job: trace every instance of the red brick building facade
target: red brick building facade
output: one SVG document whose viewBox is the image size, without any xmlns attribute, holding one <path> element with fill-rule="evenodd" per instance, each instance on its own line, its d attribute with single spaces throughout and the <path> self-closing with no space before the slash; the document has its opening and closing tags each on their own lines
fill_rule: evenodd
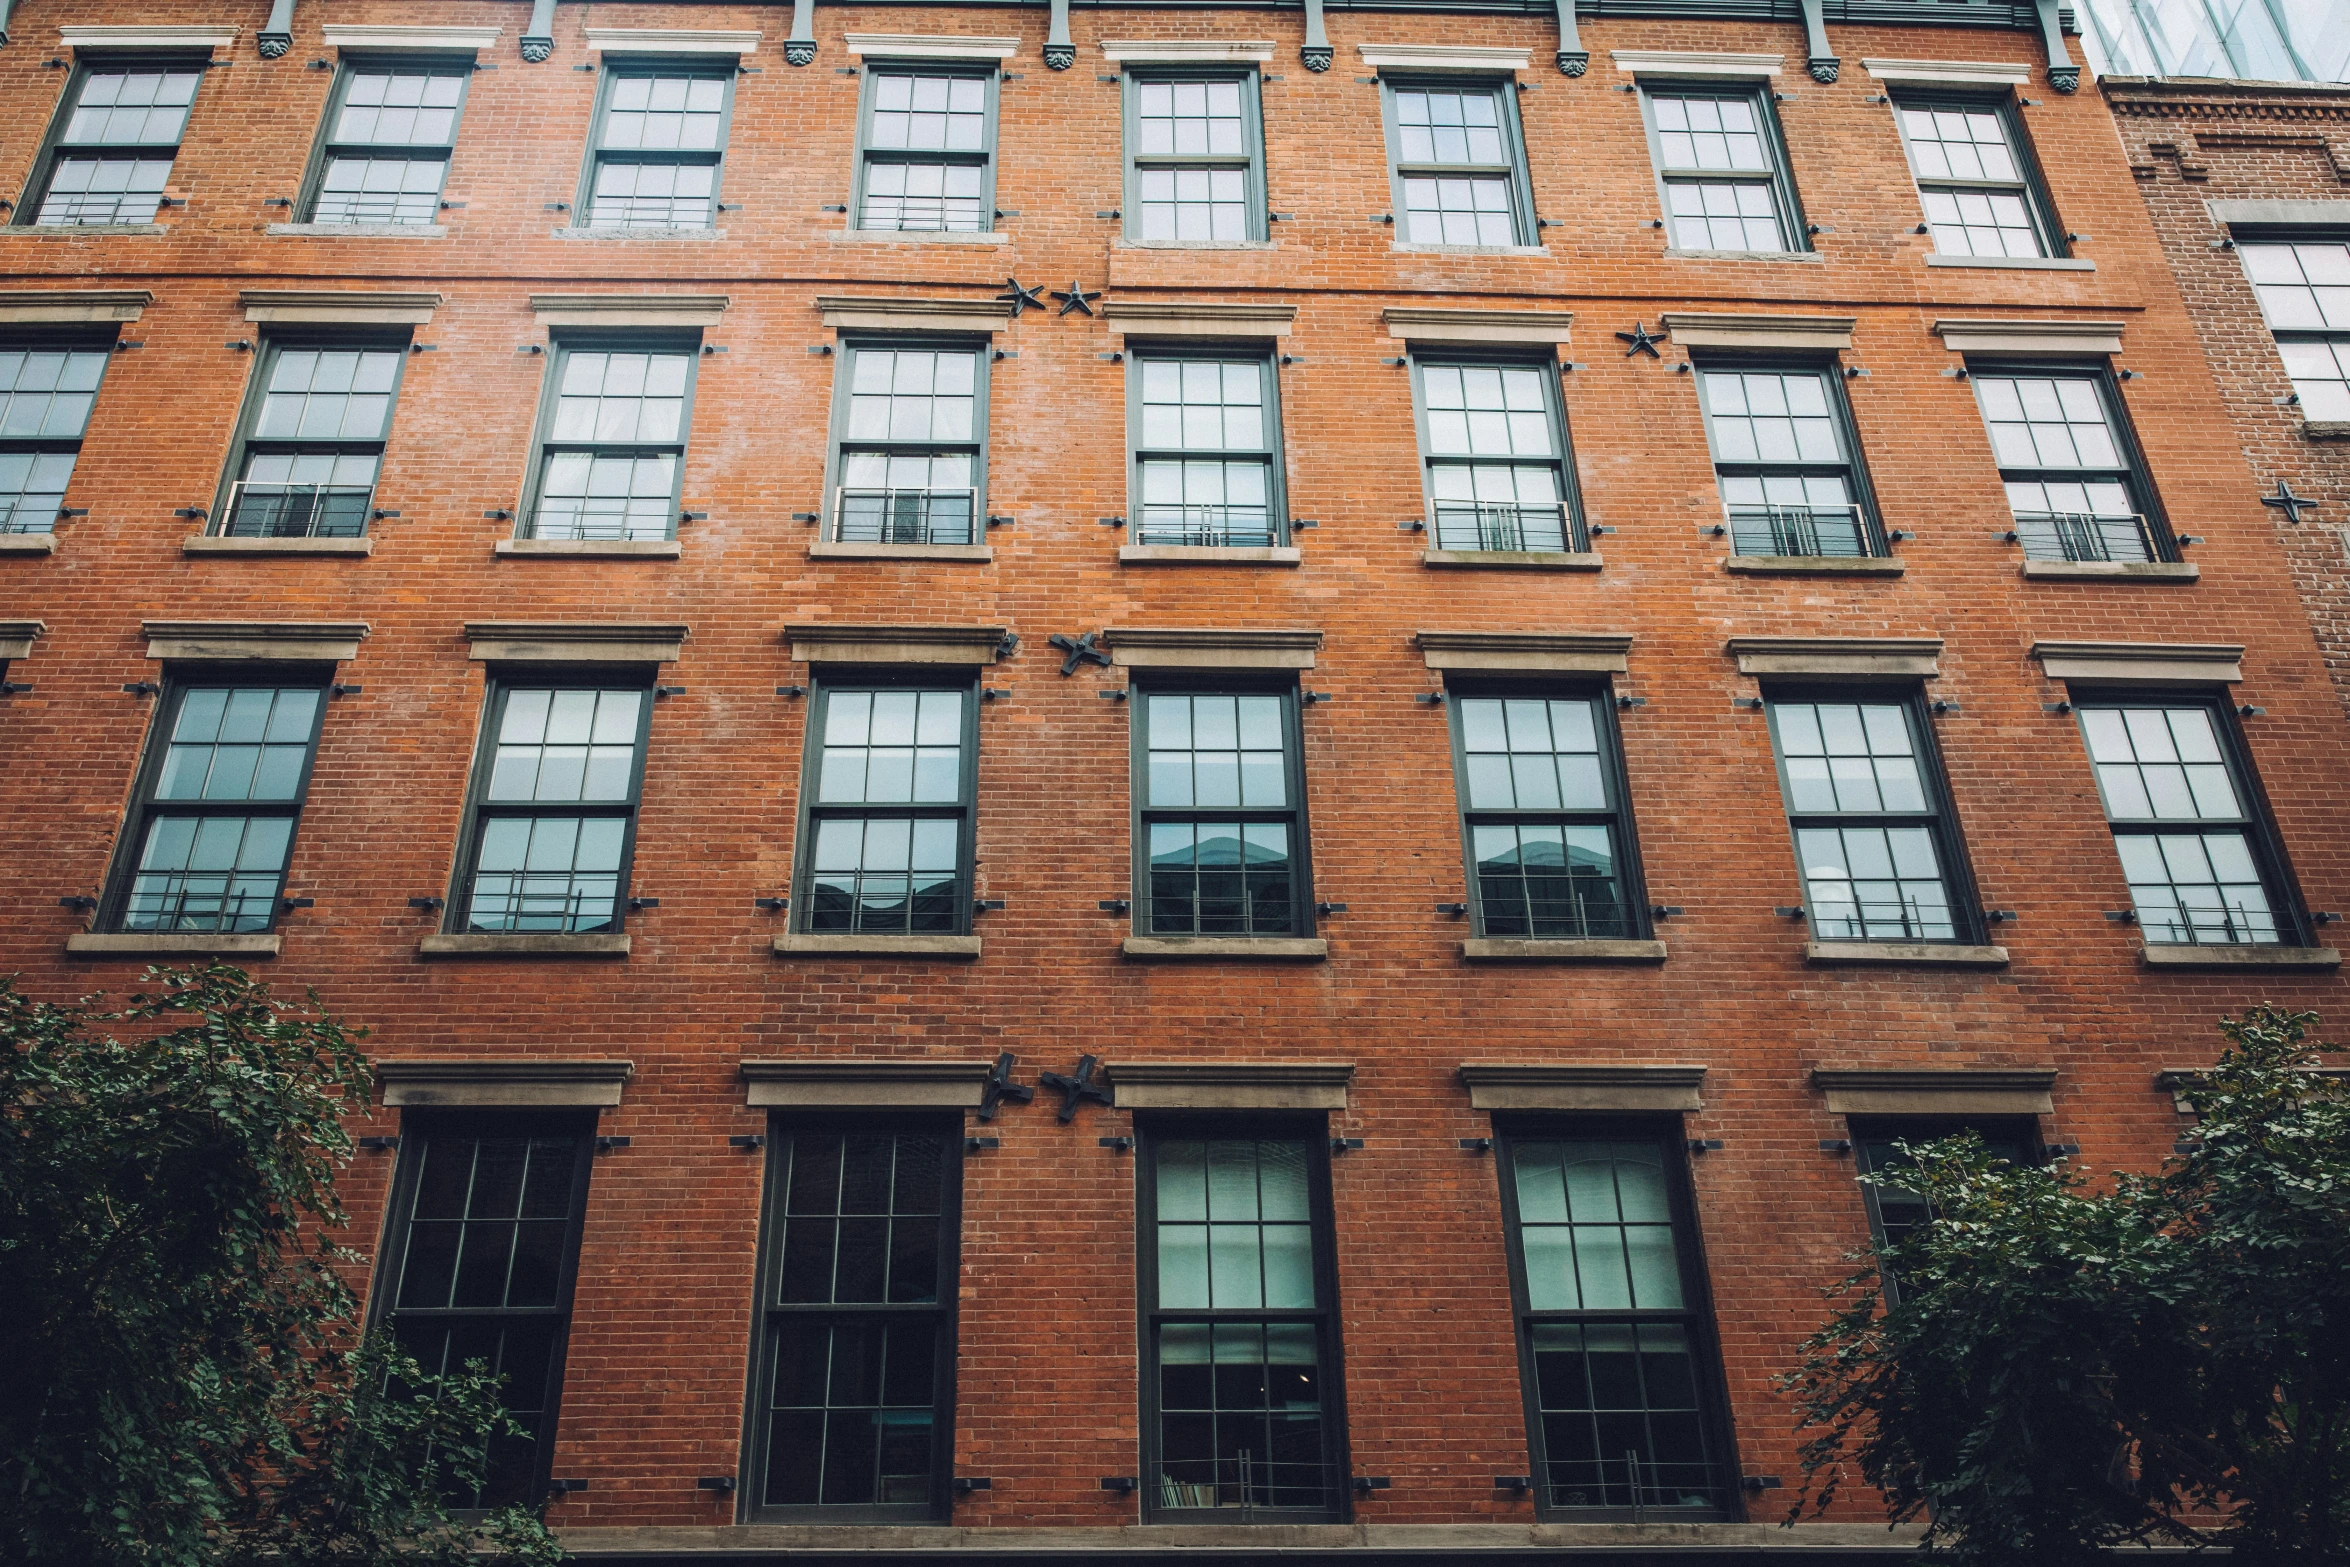
<svg viewBox="0 0 2350 1567">
<path fill-rule="evenodd" d="M 2011 1149 L 2144 1169 L 2180 1134 L 2160 1073 L 2209 1058 L 2212 1018 L 2263 1000 L 2330 1011 L 2340 987 L 2321 915 L 2350 897 L 2339 701 L 2303 603 L 2321 529 L 2279 530 L 2259 493 L 2315 467 L 2246 467 L 2242 375 L 2217 380 L 2111 115 L 2023 5 L 1759 7 L 1672 18 L 1613 1 L 1565 41 L 1549 11 L 1028 7 L 19 0 L 0 62 L 2 479 L 0 767 L 15 883 L 0 963 L 44 996 L 133 986 L 145 962 L 224 955 L 369 1027 L 385 1083 L 348 1182 L 375 1312 L 430 1356 L 492 1353 L 538 1433 L 505 1472 L 584 1553 L 918 1550 L 951 1536 L 972 1550 L 1389 1547 L 1443 1560 L 1571 1547 L 1776 1546 L 1798 1439 L 1772 1384 L 1875 1221 L 1852 1176 L 1897 1134 L 1973 1123 Z M 1803 1536 L 1823 1548 L 1885 1541 L 1861 1496 Z"/>
</svg>

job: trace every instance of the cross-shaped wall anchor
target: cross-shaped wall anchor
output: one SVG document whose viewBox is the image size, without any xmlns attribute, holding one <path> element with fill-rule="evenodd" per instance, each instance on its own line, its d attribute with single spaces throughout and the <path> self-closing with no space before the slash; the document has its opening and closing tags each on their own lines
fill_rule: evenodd
<svg viewBox="0 0 2350 1567">
<path fill-rule="evenodd" d="M 1088 1054 L 1080 1056 L 1074 1076 L 1047 1071 L 1039 1075 L 1039 1083 L 1062 1094 L 1064 1101 L 1057 1115 L 1059 1122 L 1067 1123 L 1073 1120 L 1082 1102 L 1090 1100 L 1108 1107 L 1113 1103 L 1110 1089 L 1093 1082 L 1099 1063 L 1098 1057 Z"/>
<path fill-rule="evenodd" d="M 1633 330 L 1629 333 L 1619 332 L 1614 334 L 1617 339 L 1630 345 L 1625 352 L 1625 357 L 1629 358 L 1643 351 L 1653 358 L 1661 360 L 1661 353 L 1656 345 L 1665 339 L 1649 333 L 1643 324 L 1636 320 Z"/>
<path fill-rule="evenodd" d="M 2262 505 L 2283 510 L 2292 524 L 2300 524 L 2302 508 L 2315 509 L 2321 504 L 2313 499 L 2299 496 L 2292 492 L 2287 481 L 2279 478 L 2275 494 L 2262 497 Z"/>
<path fill-rule="evenodd" d="M 1018 283 L 1016 279 L 1008 276 L 1006 280 L 1007 290 L 995 297 L 995 302 L 1010 305 L 1010 315 L 1016 320 L 1025 308 L 1045 308 L 1041 286 L 1037 288 L 1026 287 Z"/>
<path fill-rule="evenodd" d="M 1087 632 L 1073 639 L 1065 634 L 1054 634 L 1048 638 L 1048 644 L 1067 653 L 1060 671 L 1063 676 L 1072 675 L 1081 664 L 1092 664 L 1110 668 L 1111 658 L 1097 647 L 1098 632 Z"/>
<path fill-rule="evenodd" d="M 1092 316 L 1094 312 L 1091 301 L 1101 297 L 1101 291 L 1084 291 L 1080 281 L 1073 279 L 1071 289 L 1067 291 L 1052 291 L 1052 297 L 1063 302 L 1057 315 L 1064 316 L 1074 312 Z"/>
<path fill-rule="evenodd" d="M 1013 1083 L 1011 1076 L 1016 1057 L 1010 1052 L 1002 1052 L 997 1058 L 994 1066 L 984 1083 L 978 1116 L 981 1121 L 993 1121 L 1003 1099 L 1023 1104 L 1031 1103 L 1035 1096 L 1035 1087 Z"/>
</svg>

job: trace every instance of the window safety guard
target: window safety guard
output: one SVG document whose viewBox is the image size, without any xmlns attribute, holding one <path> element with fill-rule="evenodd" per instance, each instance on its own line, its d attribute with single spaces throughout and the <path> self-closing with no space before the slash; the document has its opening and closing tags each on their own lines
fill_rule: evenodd
<svg viewBox="0 0 2350 1567">
<path fill-rule="evenodd" d="M 2021 544 L 2027 558 L 2079 562 L 2151 562 L 2163 559 L 2152 526 L 2143 514 L 2104 514 L 2077 512 L 2019 512 L 2014 515 L 2016 526 L 2007 537 Z"/>
<path fill-rule="evenodd" d="M 1231 1455 L 1203 1460 L 1177 1460 L 1162 1465 L 1157 1480 L 1159 1506 L 1170 1509 L 1231 1509 L 1243 1523 L 1259 1511 L 1276 1510 L 1287 1514 L 1302 1509 L 1335 1509 L 1345 1487 L 1335 1468 L 1320 1462 L 1270 1460 L 1244 1447 Z"/>
<path fill-rule="evenodd" d="M 363 536 L 370 516 L 373 487 L 325 484 L 299 484 L 238 481 L 230 486 L 229 504 L 219 534 L 232 537 L 292 538 L 296 537 L 353 538 Z"/>
<path fill-rule="evenodd" d="M 837 542 L 918 545 L 973 545 L 977 509 L 976 486 L 911 488 L 843 488 L 838 493 L 833 534 Z"/>
<path fill-rule="evenodd" d="M 1550 553 L 1586 553 L 1590 548 L 1587 531 L 1563 503 L 1535 504 L 1529 502 L 1441 501 L 1435 502 L 1436 546 L 1439 550 Z"/>
<path fill-rule="evenodd" d="M 1810 557 L 1865 557 L 1883 554 L 1862 508 L 1856 504 L 1840 506 L 1766 504 L 1758 506 L 1731 505 L 1727 510 L 1734 553 L 1744 556 Z"/>
<path fill-rule="evenodd" d="M 1272 547 L 1282 543 L 1270 509 L 1262 505 L 1196 504 L 1144 504 L 1139 508 L 1136 541 L 1145 545 L 1232 547 Z"/>
</svg>

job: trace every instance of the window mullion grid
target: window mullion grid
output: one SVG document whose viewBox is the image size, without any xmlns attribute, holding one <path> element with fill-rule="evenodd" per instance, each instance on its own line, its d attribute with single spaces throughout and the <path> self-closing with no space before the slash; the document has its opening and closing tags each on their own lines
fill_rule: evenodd
<svg viewBox="0 0 2350 1567">
<path fill-rule="evenodd" d="M 544 488 L 546 470 L 559 455 L 583 454 L 591 458 L 624 457 L 633 461 L 649 457 L 670 457 L 673 463 L 670 503 L 667 509 L 664 539 L 675 538 L 679 519 L 678 495 L 683 481 L 684 442 L 619 444 L 569 441 L 544 443 L 541 462 L 540 491 L 534 504 L 530 537 L 544 537 L 539 528 L 548 503 Z M 585 530 L 585 516 L 583 512 L 579 531 L 562 537 L 590 539 L 602 536 Z M 624 539 L 635 537 L 627 530 L 625 513 L 622 532 L 613 537 Z"/>
<path fill-rule="evenodd" d="M 1433 454 L 1426 460 L 1430 476 L 1427 488 L 1430 525 L 1437 528 L 1437 548 L 1448 548 L 1443 542 L 1439 509 L 1447 506 L 1458 507 L 1461 502 L 1445 502 L 1437 497 L 1433 474 L 1444 468 L 1509 470 L 1527 467 L 1546 467 L 1553 473 L 1557 493 L 1564 553 L 1588 553 L 1590 549 L 1588 529 L 1566 485 L 1563 459 L 1557 455 L 1471 454 Z M 1521 539 L 1525 531 L 1524 511 L 1519 508 L 1517 526 Z M 1468 503 L 1482 513 L 1483 504 L 1473 501 Z M 1521 544 L 1521 548 L 1532 551 L 1534 546 Z M 1486 547 L 1480 538 L 1477 548 Z"/>
<path fill-rule="evenodd" d="M 868 822 L 878 818 L 954 821 L 957 825 L 957 858 L 950 895 L 954 918 L 951 934 L 968 931 L 969 874 L 967 806 L 929 803 L 881 804 L 862 802 L 853 804 L 809 805 L 809 843 L 818 842 L 823 824 L 828 821 Z M 907 883 L 904 899 L 906 924 L 885 928 L 865 925 L 862 919 L 864 884 L 868 871 L 861 860 L 853 874 L 857 883 L 850 911 L 851 930 L 842 934 L 923 935 L 940 933 L 914 930 L 919 870 L 910 865 L 904 873 Z M 814 865 L 812 852 L 801 899 L 804 907 L 815 909 L 815 883 L 823 873 Z"/>
<path fill-rule="evenodd" d="M 1789 814 L 1789 825 L 1799 841 L 1804 830 L 1836 831 L 1850 826 L 1888 831 L 1916 829 L 1925 831 L 1937 858 L 1937 877 L 1943 890 L 1954 933 L 1951 938 L 1927 935 L 1926 910 L 1913 911 L 1906 897 L 1901 901 L 1897 916 L 1902 931 L 1897 938 L 1875 935 L 1872 927 L 1887 922 L 1884 913 L 1871 914 L 1872 905 L 1862 902 L 1857 887 L 1861 878 L 1847 873 L 1856 932 L 1839 938 L 1820 936 L 1810 873 L 1803 870 L 1805 910 L 1814 940 L 1901 941 L 1921 942 L 1953 940 L 1965 929 L 1965 919 L 1954 898 L 1952 848 L 1938 813 L 1843 812 L 1830 814 Z"/>
<path fill-rule="evenodd" d="M 1156 927 L 1149 917 L 1155 899 L 1152 891 L 1156 872 L 1149 858 L 1149 828 L 1155 823 L 1195 825 L 1206 822 L 1242 824 L 1277 823 L 1287 827 L 1287 883 L 1288 926 L 1275 932 L 1251 928 L 1241 934 L 1250 936 L 1299 934 L 1304 928 L 1301 905 L 1300 857 L 1302 853 L 1300 813 L 1294 805 L 1280 808 L 1246 807 L 1146 807 L 1141 813 L 1145 848 L 1141 854 L 1145 924 Z M 1255 904 L 1247 893 L 1245 858 L 1229 872 L 1243 881 L 1240 903 L 1244 918 L 1253 928 Z M 1197 931 L 1198 910 L 1194 907 L 1192 929 L 1161 934 L 1220 934 Z M 1190 872 L 1195 878 L 1202 874 L 1195 861 Z"/>
<path fill-rule="evenodd" d="M 44 505 L 37 514 L 23 514 L 22 502 L 26 495 L 45 493 L 29 488 L 12 496 L 0 492 L 0 535 L 54 531 L 58 507 Z M 0 456 L 26 455 L 35 459 L 47 455 L 64 455 L 77 460 L 82 441 L 76 440 L 0 439 Z M 32 484 L 31 471 L 28 467 L 27 486 Z"/>
<path fill-rule="evenodd" d="M 1187 463 L 1256 464 L 1265 470 L 1264 532 L 1271 547 L 1283 547 L 1290 542 L 1289 523 L 1269 451 L 1261 449 L 1137 448 L 1134 459 L 1139 473 L 1154 464 L 1169 464 L 1180 468 Z M 1194 540 L 1188 521 L 1178 522 L 1176 543 L 1227 544 L 1234 529 L 1229 500 L 1219 506 L 1228 515 L 1201 531 L 1202 536 Z M 1138 543 L 1151 543 L 1149 513 L 1155 508 L 1147 498 L 1139 498 L 1132 532 Z M 1175 509 L 1187 515 L 1192 509 L 1190 502 L 1174 502 Z"/>
<path fill-rule="evenodd" d="M 129 859 L 108 925 L 120 926 L 128 919 L 142 874 L 138 860 L 145 853 L 155 822 L 165 819 L 199 819 L 206 816 L 232 816 L 244 820 L 281 819 L 298 824 L 307 790 L 307 760 L 302 791 L 294 800 L 204 799 L 144 800 L 126 842 Z M 165 882 L 180 881 L 181 911 L 159 917 L 150 928 L 159 931 L 181 931 L 185 904 L 190 895 L 186 883 L 199 878 L 217 878 L 225 883 L 211 930 L 237 934 L 253 928 L 243 925 L 245 895 L 233 890 L 235 883 L 249 879 L 251 873 L 240 867 L 218 872 L 187 870 L 164 872 Z M 290 866 L 290 842 L 283 862 L 277 867 L 258 931 L 274 930 Z"/>
<path fill-rule="evenodd" d="M 1610 940 L 1638 936 L 1639 928 L 1622 896 L 1627 884 L 1625 877 L 1626 854 L 1615 810 L 1518 809 L 1469 808 L 1462 812 L 1472 846 L 1479 826 L 1598 826 L 1607 832 L 1619 898 L 1616 919 L 1623 928 L 1593 931 L 1578 904 L 1577 931 L 1569 940 Z M 1469 887 L 1479 935 L 1492 936 L 1492 917 L 1486 903 L 1483 875 L 1472 848 Z M 1531 909 L 1526 911 L 1527 938 L 1544 939 L 1535 928 Z"/>
<path fill-rule="evenodd" d="M 1209 1327 L 1306 1325 L 1314 1328 L 1317 1383 L 1323 1390 L 1319 1413 L 1322 1431 L 1322 1511 L 1335 1512 L 1339 1505 L 1336 1470 L 1332 1462 L 1333 1411 L 1328 1390 L 1332 1382 L 1330 1310 L 1326 1307 L 1286 1308 L 1154 1308 L 1149 1313 L 1149 1361 L 1154 1378 L 1161 1376 L 1162 1332 L 1166 1327 L 1198 1323 Z M 1236 1475 L 1233 1483 L 1245 1494 L 1258 1487 L 1296 1489 L 1293 1484 L 1276 1478 L 1259 1481 Z M 1164 1410 L 1157 1410 L 1161 1430 L 1151 1444 L 1163 1472 L 1165 1453 L 1155 1451 L 1163 1435 Z M 1285 1512 L 1296 1517 L 1297 1510 L 1266 1506 L 1242 1511 Z M 1224 1479 L 1219 1473 L 1214 1483 L 1220 1490 Z M 1155 1410 L 1158 1400 L 1154 1394 L 1151 1402 Z"/>
<path fill-rule="evenodd" d="M 603 931 L 619 932 L 632 858 L 628 841 L 637 807 L 634 784 L 627 802 L 492 801 L 485 798 L 478 804 L 472 836 L 474 862 L 465 880 L 463 911 L 457 929 L 471 931 L 482 872 L 477 860 L 490 823 L 502 819 L 521 819 L 526 821 L 616 819 L 624 823 L 622 847 L 607 916 L 599 923 Z M 517 886 L 504 897 L 508 908 L 504 923 L 492 933 L 531 933 L 545 930 L 531 921 L 545 918 L 527 911 L 545 896 L 527 891 L 527 883 L 533 873 L 523 867 L 506 874 Z M 563 873 L 571 886 L 565 896 L 566 905 L 557 934 L 578 934 L 582 896 L 576 884 L 582 875 L 601 875 L 573 867 Z"/>
</svg>

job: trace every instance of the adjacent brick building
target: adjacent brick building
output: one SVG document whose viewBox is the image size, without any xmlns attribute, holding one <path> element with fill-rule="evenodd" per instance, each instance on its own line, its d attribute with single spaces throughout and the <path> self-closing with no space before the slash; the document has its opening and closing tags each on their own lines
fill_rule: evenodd
<svg viewBox="0 0 2350 1567">
<path fill-rule="evenodd" d="M 1917 1217 L 1852 1182 L 1899 1135 L 1972 1123 L 2016 1155 L 2146 1168 L 2180 1135 L 2162 1073 L 2209 1059 L 2212 1018 L 2263 999 L 2330 1012 L 2340 989 L 2324 913 L 2347 898 L 2341 709 L 2303 605 L 2315 559 L 2272 521 L 2234 432 L 2263 417 L 2182 293 L 2104 101 L 2078 84 L 2053 5 L 1607 6 L 1564 36 L 1549 10 L 877 6 L 21 0 L 0 53 L 0 378 L 0 621 L 9 905 L 0 963 L 44 996 L 135 985 L 144 962 L 221 955 L 369 1026 L 384 1082 L 349 1182 L 374 1312 L 430 1359 L 492 1354 L 537 1434 L 500 1472 L 587 1553 L 917 1550 L 948 1537 L 974 1550 L 1390 1547 L 1436 1561 L 1582 1545 L 1775 1545 L 1798 1440 L 1772 1383 L 1869 1231 Z M 1824 1549 L 1885 1541 L 1865 1496 L 1801 1537 Z"/>
</svg>

